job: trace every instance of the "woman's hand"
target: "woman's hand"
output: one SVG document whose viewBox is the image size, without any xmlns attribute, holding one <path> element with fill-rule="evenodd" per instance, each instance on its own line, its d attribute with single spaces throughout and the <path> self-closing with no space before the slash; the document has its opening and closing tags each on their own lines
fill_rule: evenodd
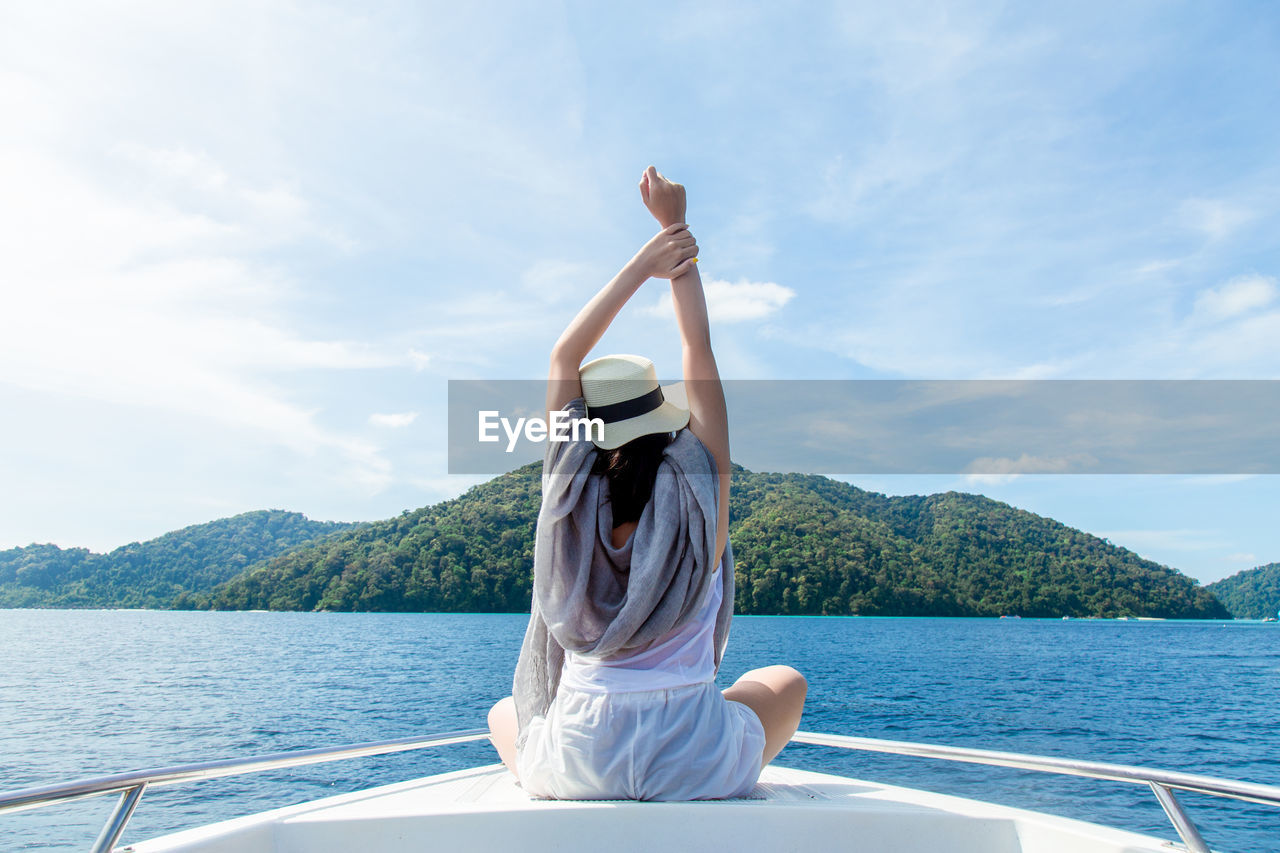
<svg viewBox="0 0 1280 853">
<path fill-rule="evenodd" d="M 653 277 L 667 279 L 677 278 L 690 270 L 697 259 L 698 247 L 686 224 L 678 222 L 665 227 L 646 243 L 635 256 L 632 261 L 638 272 L 646 278 Z"/>
<path fill-rule="evenodd" d="M 684 221 L 686 213 L 686 194 L 683 185 L 669 181 L 658 172 L 655 167 L 649 166 L 643 175 L 639 185 L 643 202 L 651 213 L 664 228 Z"/>
</svg>

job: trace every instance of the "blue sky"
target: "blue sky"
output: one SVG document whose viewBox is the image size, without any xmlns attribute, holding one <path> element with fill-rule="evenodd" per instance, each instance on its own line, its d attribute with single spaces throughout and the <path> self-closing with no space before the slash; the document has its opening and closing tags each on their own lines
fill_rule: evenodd
<svg viewBox="0 0 1280 853">
<path fill-rule="evenodd" d="M 648 163 L 687 185 L 722 373 L 731 379 L 882 378 L 1274 379 L 1280 359 L 1280 148 L 1280 13 L 1269 3 L 584 4 L 298 4 L 266 3 L 7 4 L 0 15 L 0 347 L 0 548 L 47 541 L 102 550 L 236 512 L 275 506 L 326 519 L 377 519 L 455 495 L 482 478 L 447 475 L 444 398 L 448 379 L 545 377 L 547 350 L 571 315 L 654 231 L 635 186 Z M 977 491 L 1088 530 L 1206 581 L 1280 557 L 1276 477 L 855 477 L 850 481 L 885 492 Z M 658 280 L 639 291 L 597 352 L 644 352 L 669 376 L 678 367 L 678 338 Z"/>
</svg>

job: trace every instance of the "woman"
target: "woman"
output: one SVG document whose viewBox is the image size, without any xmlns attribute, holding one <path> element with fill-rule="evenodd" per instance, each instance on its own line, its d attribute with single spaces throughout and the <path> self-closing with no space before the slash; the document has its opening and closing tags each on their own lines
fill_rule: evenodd
<svg viewBox="0 0 1280 853">
<path fill-rule="evenodd" d="M 533 796 L 569 799 L 702 799 L 744 796 L 797 729 L 808 687 L 802 675 L 787 665 L 751 670 L 722 693 L 714 688 L 733 607 L 732 549 L 728 541 L 730 458 L 725 400 L 712 348 L 695 242 L 684 223 L 685 192 L 650 166 L 640 181 L 641 197 L 662 228 L 579 313 L 552 348 L 546 404 L 549 415 L 560 410 L 605 422 L 603 435 L 547 444 L 535 553 L 533 610 L 517 666 L 513 692 L 489 711 L 490 737 L 505 764 Z M 649 360 L 634 356 L 608 356 L 581 364 L 628 299 L 651 277 L 669 279 L 681 338 L 687 408 L 665 399 Z"/>
</svg>

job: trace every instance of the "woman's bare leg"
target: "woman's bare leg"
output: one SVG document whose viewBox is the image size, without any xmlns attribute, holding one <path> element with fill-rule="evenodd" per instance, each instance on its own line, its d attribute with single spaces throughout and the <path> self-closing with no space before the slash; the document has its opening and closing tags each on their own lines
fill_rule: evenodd
<svg viewBox="0 0 1280 853">
<path fill-rule="evenodd" d="M 762 766 L 768 764 L 784 747 L 798 728 L 807 692 L 807 681 L 796 669 L 785 665 L 775 665 L 749 671 L 723 692 L 726 699 L 743 703 L 756 712 L 764 727 L 766 738 Z"/>
<path fill-rule="evenodd" d="M 515 740 L 518 730 L 518 724 L 513 696 L 509 696 L 494 704 L 488 715 L 488 723 L 490 731 L 490 738 L 502 761 L 517 778 Z"/>
</svg>

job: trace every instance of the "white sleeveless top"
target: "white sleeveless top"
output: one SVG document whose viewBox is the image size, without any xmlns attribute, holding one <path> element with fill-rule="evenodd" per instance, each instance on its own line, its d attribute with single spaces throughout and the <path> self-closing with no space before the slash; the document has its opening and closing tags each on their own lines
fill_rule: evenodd
<svg viewBox="0 0 1280 853">
<path fill-rule="evenodd" d="M 672 688 L 715 680 L 714 631 L 716 619 L 723 595 L 723 585 L 720 574 L 722 565 L 718 564 L 710 580 L 710 588 L 703 606 L 695 618 L 638 652 L 622 657 L 603 659 L 579 655 L 567 649 L 559 684 L 581 691 L 599 693 L 629 692 Z"/>
</svg>

